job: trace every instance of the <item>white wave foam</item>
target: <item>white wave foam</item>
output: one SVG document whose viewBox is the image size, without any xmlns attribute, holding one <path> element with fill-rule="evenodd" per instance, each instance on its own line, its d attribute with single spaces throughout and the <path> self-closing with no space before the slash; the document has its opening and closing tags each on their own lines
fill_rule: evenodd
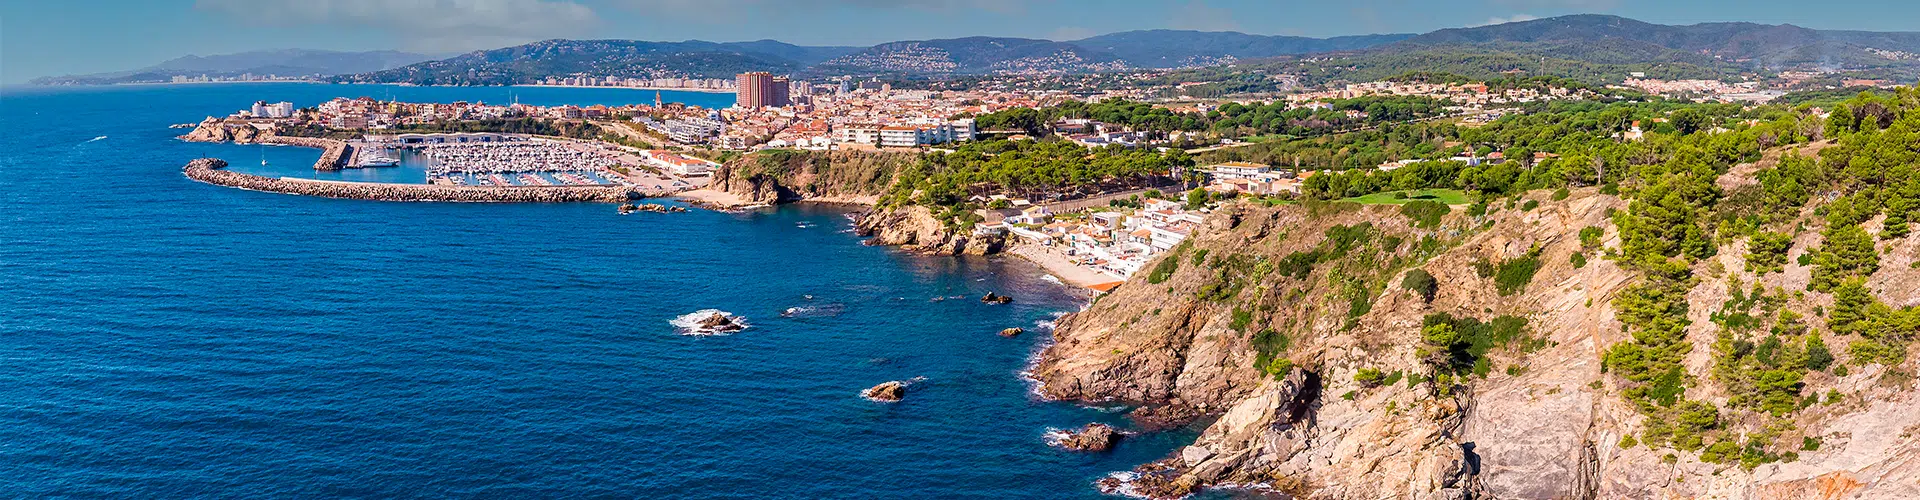
<svg viewBox="0 0 1920 500">
<path fill-rule="evenodd" d="M 674 318 L 668 322 L 677 328 L 682 335 L 697 336 L 705 336 L 726 335 L 740 331 L 751 327 L 743 317 L 736 316 L 731 313 L 716 309 L 703 309 Z M 701 321 L 715 314 L 719 314 L 732 320 L 741 327 L 740 330 L 728 331 L 719 331 L 702 325 Z"/>
</svg>

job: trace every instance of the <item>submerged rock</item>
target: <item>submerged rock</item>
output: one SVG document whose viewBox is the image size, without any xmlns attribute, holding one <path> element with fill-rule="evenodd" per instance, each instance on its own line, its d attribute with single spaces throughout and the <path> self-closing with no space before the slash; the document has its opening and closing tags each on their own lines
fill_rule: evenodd
<svg viewBox="0 0 1920 500">
<path fill-rule="evenodd" d="M 882 402 L 894 402 L 899 401 L 904 397 L 905 391 L 905 384 L 899 381 L 889 381 L 870 388 L 862 392 L 862 397 L 875 401 Z"/>
<path fill-rule="evenodd" d="M 1068 431 L 1065 436 L 1056 442 L 1057 446 L 1069 450 L 1091 452 L 1102 452 L 1111 450 L 1115 443 L 1122 437 L 1111 425 L 1096 423 L 1091 423 L 1077 431 Z"/>
<path fill-rule="evenodd" d="M 1019 327 L 1012 327 L 1010 328 L 1006 328 L 999 332 L 1000 336 L 1009 338 L 1016 337 L 1024 333 L 1024 329 Z"/>
</svg>

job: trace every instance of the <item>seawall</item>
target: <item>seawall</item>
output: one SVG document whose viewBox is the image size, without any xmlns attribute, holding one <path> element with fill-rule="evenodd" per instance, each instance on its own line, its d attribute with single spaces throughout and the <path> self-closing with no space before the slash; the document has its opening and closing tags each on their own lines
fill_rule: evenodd
<svg viewBox="0 0 1920 500">
<path fill-rule="evenodd" d="M 189 161 L 183 169 L 183 174 L 190 179 L 211 184 L 259 191 L 334 198 L 386 201 L 427 202 L 525 202 L 540 203 L 595 202 L 617 203 L 643 197 L 666 196 L 672 193 L 651 193 L 621 186 L 452 186 L 438 185 L 348 182 L 290 178 L 272 178 L 224 170 L 228 162 L 214 158 L 202 158 Z"/>
<path fill-rule="evenodd" d="M 302 137 L 286 137 L 274 135 L 261 138 L 258 142 L 303 147 L 319 148 L 323 150 L 322 155 L 315 162 L 314 169 L 321 171 L 333 171 L 341 169 L 344 161 L 351 157 L 351 149 L 345 141 L 329 139 Z"/>
</svg>

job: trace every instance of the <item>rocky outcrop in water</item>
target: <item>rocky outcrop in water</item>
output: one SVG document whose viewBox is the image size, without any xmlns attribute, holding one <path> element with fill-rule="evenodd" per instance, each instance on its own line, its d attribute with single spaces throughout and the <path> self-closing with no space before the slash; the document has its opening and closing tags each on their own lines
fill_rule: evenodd
<svg viewBox="0 0 1920 500">
<path fill-rule="evenodd" d="M 1006 243 L 1004 235 L 981 235 L 967 234 L 948 228 L 925 207 L 917 206 L 894 208 L 877 208 L 861 217 L 856 224 L 856 234 L 870 238 L 868 243 L 877 245 L 900 246 L 910 250 L 932 254 L 957 255 L 987 255 L 1002 252 Z"/>
<path fill-rule="evenodd" d="M 384 201 L 451 202 L 528 202 L 547 203 L 570 202 L 600 202 L 615 203 L 646 196 L 659 196 L 667 193 L 643 193 L 627 187 L 601 186 L 457 186 L 326 181 L 294 178 L 271 178 L 225 170 L 227 163 L 220 159 L 203 158 L 190 161 L 183 169 L 183 174 L 191 179 L 212 184 L 251 190 L 311 196 Z"/>
<path fill-rule="evenodd" d="M 1056 445 L 1067 450 L 1090 452 L 1102 452 L 1109 451 L 1122 436 L 1111 425 L 1096 423 L 1092 423 L 1076 431 L 1066 431 L 1064 436 L 1057 440 Z"/>
<path fill-rule="evenodd" d="M 902 400 L 905 394 L 905 384 L 898 381 L 889 381 L 870 388 L 862 392 L 862 397 L 875 401 L 884 402 L 896 402 Z"/>
<path fill-rule="evenodd" d="M 1025 332 L 1024 328 L 1017 327 L 1005 328 L 999 332 L 999 336 L 1011 338 L 1019 336 Z"/>
</svg>

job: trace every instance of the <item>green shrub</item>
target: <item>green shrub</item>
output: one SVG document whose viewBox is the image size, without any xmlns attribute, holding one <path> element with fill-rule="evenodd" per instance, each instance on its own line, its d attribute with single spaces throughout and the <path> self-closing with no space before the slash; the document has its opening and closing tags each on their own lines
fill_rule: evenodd
<svg viewBox="0 0 1920 500">
<path fill-rule="evenodd" d="M 1182 255 L 1189 246 L 1189 242 L 1182 242 L 1157 263 L 1147 276 L 1147 281 L 1151 284 L 1160 284 L 1170 278 L 1178 269 Z"/>
<path fill-rule="evenodd" d="M 1561 201 L 1570 197 L 1570 192 L 1566 187 L 1562 187 L 1553 192 L 1551 200 L 1556 201 Z"/>
<path fill-rule="evenodd" d="M 1601 239 L 1604 235 L 1604 229 L 1597 226 L 1588 226 L 1581 229 L 1579 233 L 1579 238 L 1583 248 L 1590 249 L 1599 247 L 1601 243 Z"/>
<path fill-rule="evenodd" d="M 1746 269 L 1756 274 L 1762 274 L 1781 271 L 1785 265 L 1786 257 L 1791 245 L 1791 236 L 1786 234 L 1770 232 L 1759 232 L 1749 238 L 1749 250 L 1746 260 Z"/>
<path fill-rule="evenodd" d="M 1435 298 L 1438 288 L 1437 280 L 1428 272 L 1422 269 L 1417 268 L 1408 271 L 1401 283 L 1402 288 L 1412 291 L 1420 295 L 1425 301 L 1430 303 Z"/>
<path fill-rule="evenodd" d="M 1426 200 L 1416 200 L 1401 205 L 1400 213 L 1414 221 L 1416 227 L 1432 229 L 1439 226 L 1443 216 L 1450 212 L 1450 207 L 1443 203 Z"/>
<path fill-rule="evenodd" d="M 1521 205 L 1521 211 L 1530 211 L 1539 207 L 1539 203 L 1537 200 L 1533 200 L 1529 199 L 1525 203 Z"/>
<path fill-rule="evenodd" d="M 1229 324 L 1229 328 L 1243 333 L 1253 320 L 1252 311 L 1247 310 L 1236 307 L 1231 311 L 1231 319 Z"/>
<path fill-rule="evenodd" d="M 1528 256 L 1500 263 L 1495 271 L 1496 288 L 1499 294 L 1503 296 L 1512 295 L 1521 291 L 1530 283 L 1540 267 L 1540 262 L 1535 255 Z"/>
<path fill-rule="evenodd" d="M 1575 252 L 1570 255 L 1570 261 L 1574 268 L 1577 269 L 1583 268 L 1588 262 L 1584 254 L 1579 252 Z"/>
<path fill-rule="evenodd" d="M 1356 372 L 1353 379 L 1357 382 L 1367 387 L 1378 387 L 1386 377 L 1386 374 L 1376 368 L 1363 368 Z"/>
</svg>

